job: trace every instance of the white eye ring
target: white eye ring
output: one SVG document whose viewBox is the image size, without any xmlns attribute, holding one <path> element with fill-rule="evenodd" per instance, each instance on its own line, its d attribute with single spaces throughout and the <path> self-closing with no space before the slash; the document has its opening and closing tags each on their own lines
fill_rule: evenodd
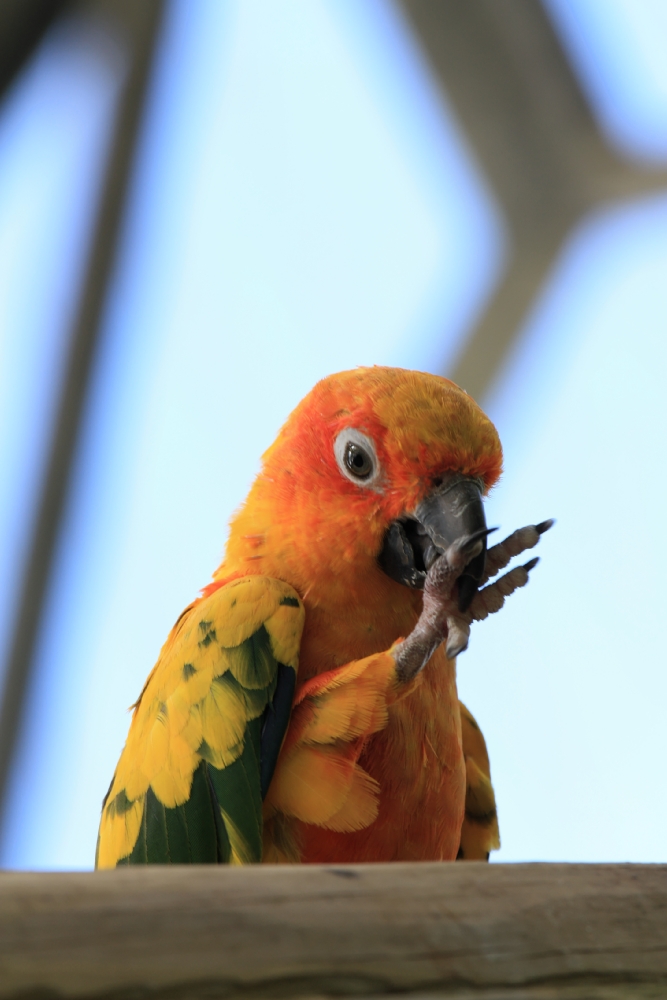
<svg viewBox="0 0 667 1000">
<path fill-rule="evenodd" d="M 372 440 L 360 431 L 354 428 L 344 428 L 337 436 L 334 443 L 334 453 L 339 468 L 343 475 L 359 487 L 378 489 L 378 485 L 381 478 L 381 469 Z"/>
</svg>

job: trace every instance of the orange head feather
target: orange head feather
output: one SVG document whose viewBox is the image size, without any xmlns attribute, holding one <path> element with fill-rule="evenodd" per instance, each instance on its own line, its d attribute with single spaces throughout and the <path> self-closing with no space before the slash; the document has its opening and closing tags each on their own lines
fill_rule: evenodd
<svg viewBox="0 0 667 1000">
<path fill-rule="evenodd" d="M 233 518 L 225 561 L 218 571 L 217 579 L 260 572 L 285 579 L 302 592 L 334 578 L 340 586 L 376 571 L 376 559 L 389 523 L 415 508 L 441 474 L 455 470 L 482 480 L 486 492 L 499 479 L 503 454 L 495 427 L 472 399 L 451 381 L 435 375 L 395 368 L 373 367 L 338 373 L 320 381 L 292 413 L 263 457 L 262 468 L 244 504 Z M 343 474 L 334 449 L 340 432 L 353 428 L 373 445 L 378 465 L 370 484 Z"/>
</svg>

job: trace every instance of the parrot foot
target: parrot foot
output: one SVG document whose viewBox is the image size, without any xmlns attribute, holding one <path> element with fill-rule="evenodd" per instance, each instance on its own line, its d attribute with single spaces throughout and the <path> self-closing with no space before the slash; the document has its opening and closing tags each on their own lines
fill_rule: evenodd
<svg viewBox="0 0 667 1000">
<path fill-rule="evenodd" d="M 458 612 L 455 582 L 470 561 L 482 552 L 484 538 L 490 532 L 487 528 L 459 538 L 433 563 L 426 576 L 423 594 L 423 610 L 415 627 L 408 637 L 394 649 L 399 680 L 407 682 L 413 679 L 424 667 L 437 647 L 449 636 L 448 649 L 452 641 L 460 642 L 464 638 L 458 623 L 467 617 Z M 462 648 L 468 643 L 466 634 Z"/>
<path fill-rule="evenodd" d="M 529 574 L 539 560 L 535 558 L 503 575 L 493 583 L 477 592 L 466 612 L 459 611 L 455 582 L 464 569 L 482 550 L 484 537 L 491 532 L 485 529 L 456 540 L 429 569 L 425 580 L 423 610 L 415 627 L 408 637 L 394 649 L 398 679 L 403 682 L 411 681 L 424 667 L 435 650 L 446 639 L 446 655 L 451 661 L 468 647 L 472 621 L 480 621 L 501 609 L 507 597 L 528 582 Z M 487 582 L 509 563 L 512 558 L 537 544 L 541 535 L 553 525 L 554 521 L 549 520 L 519 529 L 502 542 L 488 550 L 482 585 Z"/>
<path fill-rule="evenodd" d="M 508 564 L 512 558 L 533 547 L 538 543 L 540 536 L 550 529 L 555 523 L 554 519 L 549 519 L 537 525 L 526 526 L 517 530 L 500 543 L 488 549 L 486 556 L 485 571 L 480 583 L 481 586 L 486 583 Z"/>
</svg>

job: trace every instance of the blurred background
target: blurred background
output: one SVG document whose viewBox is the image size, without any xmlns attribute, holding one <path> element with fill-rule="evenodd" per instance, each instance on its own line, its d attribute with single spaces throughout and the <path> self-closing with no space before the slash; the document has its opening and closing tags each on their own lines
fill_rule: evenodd
<svg viewBox="0 0 667 1000">
<path fill-rule="evenodd" d="M 358 364 L 390 364 L 447 374 L 477 398 L 497 424 L 506 452 L 506 475 L 489 500 L 487 518 L 504 532 L 555 515 L 559 524 L 540 544 L 541 566 L 500 615 L 478 626 L 459 664 L 460 693 L 483 726 L 490 749 L 504 846 L 493 860 L 666 861 L 667 685 L 663 633 L 667 547 L 661 526 L 667 444 L 667 5 L 661 0 L 296 0 L 0 0 L 0 865 L 19 868 L 91 868 L 99 810 L 129 725 L 128 712 L 177 614 L 208 581 L 223 552 L 227 524 L 283 419 L 318 378 Z"/>
</svg>

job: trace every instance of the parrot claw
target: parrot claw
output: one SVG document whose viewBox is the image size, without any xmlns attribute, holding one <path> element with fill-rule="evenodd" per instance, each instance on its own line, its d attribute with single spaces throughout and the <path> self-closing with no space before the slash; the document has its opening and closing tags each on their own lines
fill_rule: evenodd
<svg viewBox="0 0 667 1000">
<path fill-rule="evenodd" d="M 487 527 L 478 530 L 460 540 L 462 544 L 469 545 L 474 541 L 474 543 L 497 531 L 498 527 L 485 528 Z"/>
<path fill-rule="evenodd" d="M 463 652 L 467 649 L 468 644 L 467 642 L 463 645 L 457 645 L 453 646 L 450 644 L 447 645 L 446 650 L 446 655 L 449 660 L 454 660 L 459 654 Z"/>
<path fill-rule="evenodd" d="M 482 529 L 458 538 L 433 563 L 426 574 L 423 610 L 415 627 L 408 637 L 395 648 L 396 667 L 399 680 L 406 682 L 413 679 L 424 667 L 437 647 L 446 639 L 446 657 L 452 661 L 468 647 L 470 630 L 473 621 L 480 621 L 501 609 L 507 597 L 528 582 L 530 573 L 539 561 L 539 557 L 533 557 L 526 563 L 513 569 L 488 586 L 483 586 L 516 556 L 536 545 L 543 534 L 553 526 L 554 520 L 550 519 L 537 524 L 518 529 L 502 542 L 489 549 L 486 554 L 486 566 L 481 582 L 482 589 L 477 591 L 467 607 L 462 609 L 458 601 L 457 584 L 469 563 L 481 554 L 486 536 L 496 529 Z"/>
<path fill-rule="evenodd" d="M 451 641 L 447 643 L 446 650 L 446 655 L 449 660 L 453 660 L 461 653 L 467 649 L 469 641 L 467 637 L 464 641 L 454 642 Z"/>
<path fill-rule="evenodd" d="M 497 528 L 484 528 L 468 535 L 462 536 L 451 544 L 443 555 L 449 568 L 460 572 L 467 566 L 470 561 L 480 555 L 484 547 L 484 539 L 491 533 L 497 530 Z"/>
<path fill-rule="evenodd" d="M 488 549 L 486 556 L 486 563 L 484 573 L 480 582 L 481 587 L 485 584 L 510 562 L 512 558 L 516 557 L 526 550 L 534 547 L 539 541 L 541 536 L 552 527 L 555 522 L 554 519 L 548 519 L 536 525 L 530 525 L 519 529 L 498 544 Z"/>
</svg>

